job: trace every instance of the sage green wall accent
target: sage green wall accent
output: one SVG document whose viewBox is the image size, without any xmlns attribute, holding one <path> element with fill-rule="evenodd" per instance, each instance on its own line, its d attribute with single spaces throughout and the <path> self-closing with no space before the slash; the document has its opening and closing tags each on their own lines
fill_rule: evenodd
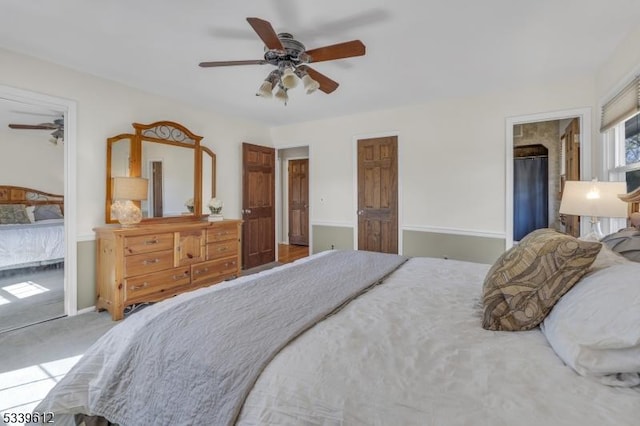
<svg viewBox="0 0 640 426">
<path fill-rule="evenodd" d="M 354 233 L 353 228 L 349 227 L 317 225 L 312 225 L 312 254 L 317 253 L 331 249 L 333 244 L 335 249 L 345 249 L 350 250 L 354 249 L 353 242 Z"/>
<path fill-rule="evenodd" d="M 96 273 L 96 245 L 95 241 L 79 241 L 77 244 L 77 298 L 78 310 L 84 309 L 90 307 L 95 306 L 96 296 L 96 283 L 95 279 Z"/>
<path fill-rule="evenodd" d="M 415 256 L 445 258 L 492 264 L 505 250 L 505 239 L 475 236 L 428 232 L 403 230 L 403 254 L 407 256 Z"/>
</svg>

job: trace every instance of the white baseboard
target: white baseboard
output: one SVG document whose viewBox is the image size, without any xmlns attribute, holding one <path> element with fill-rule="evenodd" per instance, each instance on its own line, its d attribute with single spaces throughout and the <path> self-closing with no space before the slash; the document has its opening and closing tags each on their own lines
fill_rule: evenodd
<svg viewBox="0 0 640 426">
<path fill-rule="evenodd" d="M 96 309 L 95 306 L 90 306 L 92 307 L 84 308 L 82 309 L 77 311 L 76 315 L 93 312 L 95 312 Z"/>
</svg>

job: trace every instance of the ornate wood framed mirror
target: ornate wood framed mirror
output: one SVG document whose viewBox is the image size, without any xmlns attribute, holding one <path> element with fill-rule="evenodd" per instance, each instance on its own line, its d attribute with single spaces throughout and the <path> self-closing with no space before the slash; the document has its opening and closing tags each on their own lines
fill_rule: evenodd
<svg viewBox="0 0 640 426">
<path fill-rule="evenodd" d="M 120 134 L 107 139 L 106 191 L 105 216 L 107 223 L 114 223 L 117 219 L 111 214 L 112 196 L 112 177 L 143 177 L 148 179 L 149 184 L 147 200 L 136 201 L 143 212 L 143 221 L 166 220 L 173 218 L 193 219 L 209 212 L 204 210 L 209 199 L 216 196 L 216 154 L 208 148 L 201 145 L 202 136 L 196 135 L 180 124 L 169 121 L 160 121 L 149 124 L 132 123 L 136 132 Z"/>
</svg>

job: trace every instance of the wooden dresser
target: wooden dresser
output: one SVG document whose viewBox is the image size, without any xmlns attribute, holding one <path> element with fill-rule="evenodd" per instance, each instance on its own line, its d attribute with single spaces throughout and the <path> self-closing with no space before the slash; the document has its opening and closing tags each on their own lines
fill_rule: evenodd
<svg viewBox="0 0 640 426">
<path fill-rule="evenodd" d="M 97 309 L 110 311 L 113 320 L 123 319 L 125 307 L 134 304 L 159 301 L 187 291 L 239 276 L 241 264 L 241 220 L 225 220 L 217 222 L 199 221 L 147 224 L 127 228 L 119 225 L 111 225 L 95 228 L 97 253 Z"/>
</svg>

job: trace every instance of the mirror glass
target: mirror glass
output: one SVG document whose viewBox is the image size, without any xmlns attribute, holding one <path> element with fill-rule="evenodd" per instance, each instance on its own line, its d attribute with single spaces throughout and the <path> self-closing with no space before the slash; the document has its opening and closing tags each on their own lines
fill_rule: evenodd
<svg viewBox="0 0 640 426">
<path fill-rule="evenodd" d="M 148 199 L 141 202 L 141 209 L 144 217 L 167 217 L 192 214 L 186 205 L 188 200 L 194 198 L 194 149 L 190 148 L 157 142 L 142 141 L 142 176 L 149 180 Z"/>
<path fill-rule="evenodd" d="M 131 146 L 131 140 L 127 138 L 115 141 L 111 146 L 111 177 L 122 176 L 126 177 L 129 176 L 129 165 Z"/>
</svg>

